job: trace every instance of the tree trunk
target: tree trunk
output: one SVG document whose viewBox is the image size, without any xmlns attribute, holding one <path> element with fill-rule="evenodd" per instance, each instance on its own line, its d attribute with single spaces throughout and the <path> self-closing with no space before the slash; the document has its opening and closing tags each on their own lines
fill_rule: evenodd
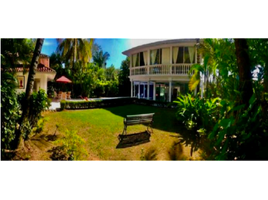
<svg viewBox="0 0 268 200">
<path fill-rule="evenodd" d="M 44 39 L 37 39 L 37 40 L 33 56 L 29 70 L 27 85 L 26 89 L 26 93 L 24 101 L 22 107 L 22 114 L 20 122 L 20 123 L 21 128 L 23 124 L 28 120 L 29 110 L 29 102 L 32 91 L 34 80 L 36 68 L 37 68 L 40 54 L 43 44 Z M 18 137 L 19 137 L 19 146 L 21 146 L 21 142 L 23 142 L 22 133 L 22 129 L 20 129 Z"/>
<path fill-rule="evenodd" d="M 239 86 L 240 90 L 242 93 L 242 97 L 241 102 L 244 104 L 248 105 L 250 99 L 253 94 L 252 84 L 252 80 L 250 66 L 250 59 L 248 53 L 248 47 L 246 39 L 235 39 L 236 54 L 238 67 L 239 73 Z"/>
</svg>

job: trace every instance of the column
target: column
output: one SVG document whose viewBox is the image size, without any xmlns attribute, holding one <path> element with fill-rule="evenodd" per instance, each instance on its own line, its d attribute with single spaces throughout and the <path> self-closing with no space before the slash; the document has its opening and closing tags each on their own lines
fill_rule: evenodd
<svg viewBox="0 0 268 200">
<path fill-rule="evenodd" d="M 140 83 L 139 81 L 138 88 L 138 98 L 140 98 Z"/>
<path fill-rule="evenodd" d="M 129 59 L 130 57 L 130 68 L 132 68 L 132 55 L 130 55 Z"/>
<path fill-rule="evenodd" d="M 195 63 L 197 63 L 197 47 L 195 47 Z"/>
<path fill-rule="evenodd" d="M 150 67 L 149 69 L 150 63 L 150 50 L 148 50 L 147 55 L 148 53 L 147 60 L 148 64 L 147 69 L 147 74 L 149 74 Z"/>
<path fill-rule="evenodd" d="M 143 82 L 143 91 L 144 89 L 143 94 L 143 98 L 145 98 L 145 84 Z"/>
<path fill-rule="evenodd" d="M 130 60 L 129 73 L 130 76 L 133 75 L 132 72 L 132 55 L 129 56 Z"/>
<path fill-rule="evenodd" d="M 154 82 L 153 85 L 153 99 L 155 102 L 156 98 L 156 82 Z"/>
<path fill-rule="evenodd" d="M 171 92 L 172 80 L 170 78 L 169 83 L 169 102 L 171 102 Z"/>
<path fill-rule="evenodd" d="M 131 97 L 133 97 L 133 81 L 131 79 Z"/>
<path fill-rule="evenodd" d="M 133 88 L 134 92 L 133 97 L 136 97 L 135 86 L 135 81 L 133 82 L 134 90 Z"/>
<path fill-rule="evenodd" d="M 149 94 L 150 88 L 150 80 L 148 80 L 147 85 L 147 99 L 149 100 L 150 97 L 149 96 L 150 92 Z"/>
<path fill-rule="evenodd" d="M 173 56 L 172 51 L 172 45 L 170 48 L 170 74 L 172 74 L 172 54 Z"/>
</svg>

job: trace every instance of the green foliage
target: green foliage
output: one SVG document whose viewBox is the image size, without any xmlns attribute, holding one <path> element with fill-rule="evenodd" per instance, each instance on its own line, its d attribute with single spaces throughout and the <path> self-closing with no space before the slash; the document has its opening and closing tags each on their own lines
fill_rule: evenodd
<svg viewBox="0 0 268 200">
<path fill-rule="evenodd" d="M 16 64 L 20 63 L 25 66 L 25 65 L 30 63 L 34 49 L 34 41 L 31 39 L 1 39 L 1 67 L 3 71 L 8 70 L 8 71 L 12 68 L 16 67 Z"/>
<path fill-rule="evenodd" d="M 57 53 L 59 53 L 64 61 L 64 62 L 69 63 L 70 68 L 74 68 L 76 61 L 80 61 L 83 65 L 89 62 L 92 57 L 92 51 L 93 43 L 93 39 L 83 39 L 73 38 L 69 39 L 59 40 L 59 45 L 57 49 Z"/>
<path fill-rule="evenodd" d="M 103 53 L 103 52 L 100 46 L 96 44 L 94 44 L 93 51 L 93 61 L 98 67 L 102 68 L 106 66 L 106 63 L 110 56 L 111 55 L 107 52 Z"/>
<path fill-rule="evenodd" d="M 10 144 L 15 138 L 16 137 L 15 132 L 17 125 L 18 127 L 17 120 L 18 120 L 20 116 L 19 107 L 17 100 L 16 90 L 15 90 L 17 82 L 16 78 L 11 74 L 6 72 L 7 73 L 2 73 L 1 86 L 1 143 L 2 149 L 11 149 Z"/>
<path fill-rule="evenodd" d="M 45 110 L 49 108 L 50 104 L 50 100 L 48 99 L 47 95 L 44 90 L 41 89 L 37 92 L 33 92 L 30 98 L 30 102 L 29 116 L 27 122 L 23 123 L 21 129 L 23 130 L 22 132 L 25 139 L 27 139 L 33 128 L 37 126 L 37 124 L 41 117 L 41 113 Z M 23 102 L 25 98 L 25 94 L 24 92 L 18 95 L 18 99 L 22 108 L 23 105 Z"/>
<path fill-rule="evenodd" d="M 62 138 L 56 141 L 55 140 L 55 144 L 60 146 L 61 152 L 59 153 L 65 155 L 60 157 L 65 158 L 67 158 L 67 160 L 82 160 L 87 158 L 88 154 L 86 150 L 85 150 L 83 146 L 85 143 L 85 142 L 77 133 L 77 131 L 71 130 L 72 131 L 66 130 L 65 132 L 65 136 Z M 54 154 L 54 159 L 56 159 L 55 156 Z"/>
<path fill-rule="evenodd" d="M 129 77 L 129 69 L 130 63 L 129 58 L 126 58 L 126 60 L 122 61 L 119 73 L 119 96 L 130 96 L 130 89 L 128 88 L 132 87 L 130 85 L 130 81 L 128 75 Z"/>
<path fill-rule="evenodd" d="M 33 130 L 34 133 L 41 133 L 43 131 L 44 125 L 44 124 L 47 120 L 47 118 L 45 118 L 41 116 L 41 117 L 38 121 L 36 126 Z"/>
<path fill-rule="evenodd" d="M 220 160 L 233 159 L 244 159 L 248 160 L 257 159 L 268 159 L 267 149 L 268 133 L 268 120 L 266 112 L 262 112 L 262 108 L 254 94 L 253 95 L 250 100 L 248 107 L 246 109 L 244 104 L 236 106 L 232 103 L 224 101 L 221 102 L 221 107 L 220 118 L 209 135 L 208 138 L 212 141 L 211 143 L 214 149 L 216 149 L 210 157 Z"/>
<path fill-rule="evenodd" d="M 218 114 L 218 103 L 220 100 L 220 98 L 208 99 L 201 99 L 197 96 L 198 97 L 194 97 L 190 94 L 188 94 L 184 96 L 183 95 L 179 96 L 177 101 L 173 101 L 178 105 L 178 110 L 176 114 L 177 119 L 184 124 L 186 128 L 190 130 L 197 129 L 201 128 L 206 130 L 210 129 L 212 125 L 216 122 L 216 117 Z"/>
<path fill-rule="evenodd" d="M 89 101 L 64 101 L 64 100 L 60 102 L 61 106 L 61 110 L 68 109 L 86 109 L 97 108 L 113 106 L 117 106 L 122 105 L 129 104 L 133 102 L 133 99 L 129 98 L 124 98 L 120 99 L 108 99 Z"/>
</svg>

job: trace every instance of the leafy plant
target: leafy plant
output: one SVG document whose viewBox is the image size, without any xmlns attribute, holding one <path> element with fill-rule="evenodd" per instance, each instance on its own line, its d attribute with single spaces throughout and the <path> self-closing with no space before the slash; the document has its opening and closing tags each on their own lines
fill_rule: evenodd
<svg viewBox="0 0 268 200">
<path fill-rule="evenodd" d="M 77 131 L 71 130 L 72 131 L 66 130 L 65 132 L 65 136 L 62 138 L 56 141 L 55 142 L 56 145 L 59 145 L 61 152 L 61 154 L 66 155 L 62 157 L 69 159 L 67 160 L 82 160 L 82 159 L 87 157 L 88 155 L 87 151 L 84 149 L 83 145 L 85 142 L 77 133 Z"/>
<path fill-rule="evenodd" d="M 2 73 L 1 88 L 1 142 L 2 150 L 5 149 L 9 149 L 11 148 L 10 143 L 15 139 L 16 135 L 15 136 L 16 127 L 18 126 L 17 121 L 19 118 L 21 113 L 19 111 L 19 105 L 17 99 L 16 90 L 15 90 L 17 82 L 16 78 L 11 74 L 6 72 Z"/>
<path fill-rule="evenodd" d="M 199 129 L 202 128 L 206 130 L 210 129 L 212 125 L 216 120 L 218 113 L 218 103 L 220 100 L 220 98 L 208 99 L 201 99 L 197 96 L 198 97 L 194 97 L 190 94 L 186 94 L 188 95 L 182 95 L 173 103 L 177 103 L 178 107 L 178 110 L 176 114 L 177 119 L 183 123 L 187 129 L 191 130 L 195 129 Z"/>
<path fill-rule="evenodd" d="M 30 97 L 30 107 L 28 121 L 23 124 L 22 125 L 23 134 L 25 139 L 28 139 L 28 137 L 31 132 L 33 127 L 36 127 L 38 122 L 41 117 L 41 113 L 45 110 L 49 108 L 50 104 L 50 101 L 46 94 L 44 90 L 41 89 L 37 92 L 33 92 L 31 96 Z M 25 94 L 24 92 L 18 95 L 18 99 L 20 103 L 20 104 L 22 108 L 24 97 L 25 99 Z"/>
<path fill-rule="evenodd" d="M 262 108 L 257 99 L 254 93 L 249 102 L 249 106 L 245 109 L 245 104 L 235 106 L 235 104 L 224 101 L 221 102 L 221 107 L 220 118 L 209 135 L 208 137 L 211 141 L 212 146 L 215 150 L 211 156 L 211 157 L 219 160 L 232 159 L 244 159 L 248 160 L 255 159 L 267 159 L 268 157 L 267 151 L 268 133 L 268 119 L 266 113 L 262 112 Z"/>
</svg>

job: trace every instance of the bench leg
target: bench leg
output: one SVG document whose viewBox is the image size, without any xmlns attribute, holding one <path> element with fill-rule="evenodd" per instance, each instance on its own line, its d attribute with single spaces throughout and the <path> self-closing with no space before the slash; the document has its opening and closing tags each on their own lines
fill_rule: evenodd
<svg viewBox="0 0 268 200">
<path fill-rule="evenodd" d="M 124 125 L 124 129 L 122 135 L 127 134 L 127 127 L 128 126 Z"/>
<path fill-rule="evenodd" d="M 149 124 L 147 127 L 147 131 L 150 133 L 153 133 L 152 124 Z M 152 131 L 149 131 L 149 127 L 151 130 Z"/>
<path fill-rule="evenodd" d="M 124 128 L 121 136 L 128 134 L 127 133 L 127 127 L 128 126 L 124 125 Z M 119 134 L 118 138 L 121 142 L 122 138 L 122 136 L 121 138 Z"/>
</svg>

